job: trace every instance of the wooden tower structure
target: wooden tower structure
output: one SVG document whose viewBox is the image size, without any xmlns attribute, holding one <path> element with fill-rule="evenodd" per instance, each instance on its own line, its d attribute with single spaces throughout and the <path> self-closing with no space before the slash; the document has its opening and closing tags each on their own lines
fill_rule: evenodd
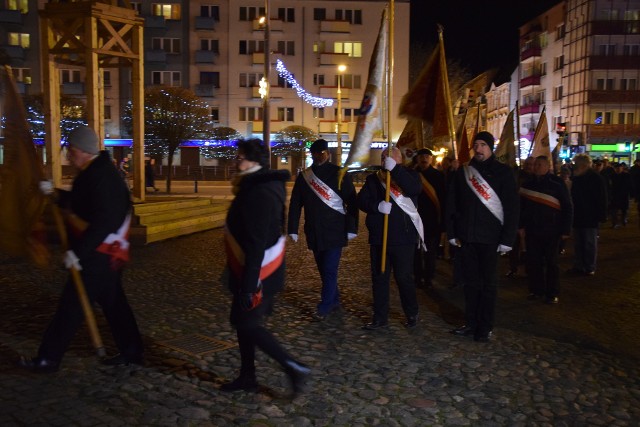
<svg viewBox="0 0 640 427">
<path fill-rule="evenodd" d="M 131 6 L 129 0 L 78 1 L 68 0 L 54 0 L 48 2 L 40 13 L 43 78 L 47 164 L 54 183 L 59 186 L 62 177 L 59 144 L 61 137 L 60 126 L 60 84 L 56 64 L 62 64 L 84 66 L 86 70 L 86 91 L 88 124 L 95 130 L 100 139 L 101 149 L 104 149 L 104 87 L 102 69 L 107 68 L 132 67 L 133 141 L 133 196 L 135 201 L 144 201 L 144 92 L 143 69 L 143 33 L 144 21 Z"/>
</svg>

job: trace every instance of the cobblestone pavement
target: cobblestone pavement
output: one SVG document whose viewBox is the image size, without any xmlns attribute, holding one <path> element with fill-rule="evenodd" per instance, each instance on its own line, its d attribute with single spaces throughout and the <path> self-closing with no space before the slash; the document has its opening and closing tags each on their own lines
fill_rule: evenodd
<svg viewBox="0 0 640 427">
<path fill-rule="evenodd" d="M 323 322 L 312 322 L 311 318 L 319 293 L 319 276 L 304 240 L 287 248 L 287 288 L 280 298 L 268 326 L 295 356 L 314 369 L 307 393 L 291 399 L 286 375 L 268 357 L 258 354 L 259 393 L 221 393 L 217 387 L 235 376 L 240 362 L 234 332 L 228 322 L 229 296 L 218 281 L 224 260 L 221 229 L 134 248 L 132 263 L 125 274 L 125 287 L 140 325 L 147 349 L 145 367 L 105 367 L 98 363 L 85 330 L 77 336 L 58 373 L 43 376 L 24 372 L 14 367 L 19 354 L 34 354 L 55 306 L 66 273 L 60 267 L 44 272 L 17 260 L 0 258 L 0 287 L 2 294 L 0 325 L 0 425 L 5 426 L 107 426 L 154 425 L 179 426 L 367 426 L 372 425 L 391 426 L 545 426 L 640 426 L 640 377 L 637 365 L 640 355 L 637 333 L 640 329 L 640 275 L 637 225 L 622 230 L 602 229 L 600 267 L 595 277 L 564 277 L 560 304 L 553 306 L 528 301 L 525 278 L 501 279 L 497 325 L 494 338 L 488 345 L 453 336 L 446 332 L 462 319 L 462 290 L 451 287 L 450 266 L 440 260 L 437 282 L 431 291 L 418 290 L 422 314 L 417 329 L 405 330 L 396 288 L 392 285 L 391 326 L 385 331 L 364 332 L 359 328 L 370 319 L 371 299 L 368 254 L 365 231 L 345 250 L 340 272 L 343 309 Z M 217 344 L 177 351 L 174 339 L 208 336 Z M 114 353 L 113 340 L 98 309 L 98 322 L 109 353 Z M 563 269 L 568 266 L 569 253 L 562 258 Z M 506 260 L 501 260 L 501 271 L 506 273 Z"/>
</svg>

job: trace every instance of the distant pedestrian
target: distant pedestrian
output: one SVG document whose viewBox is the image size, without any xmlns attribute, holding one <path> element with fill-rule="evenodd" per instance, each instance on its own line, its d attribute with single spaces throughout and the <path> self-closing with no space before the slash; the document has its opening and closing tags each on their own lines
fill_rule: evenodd
<svg viewBox="0 0 640 427">
<path fill-rule="evenodd" d="M 517 231 L 519 208 L 515 177 L 511 168 L 499 162 L 493 154 L 494 138 L 490 133 L 482 131 L 475 136 L 473 144 L 474 155 L 470 162 L 458 171 L 448 192 L 446 215 L 448 237 L 451 246 L 459 246 L 464 278 L 465 312 L 465 325 L 451 331 L 454 335 L 465 336 L 473 335 L 477 342 L 489 342 L 493 330 L 497 292 L 497 275 L 498 253 L 508 253 L 512 248 Z"/>
<path fill-rule="evenodd" d="M 150 159 L 145 162 L 145 188 L 152 188 L 156 192 L 160 191 L 155 186 L 155 171 L 154 169 L 155 159 Z"/>
<path fill-rule="evenodd" d="M 241 360 L 240 373 L 236 379 L 221 386 L 221 391 L 257 391 L 255 360 L 255 349 L 260 349 L 280 364 L 290 378 L 294 393 L 302 391 L 305 379 L 310 373 L 310 369 L 292 358 L 264 326 L 265 316 L 271 313 L 275 295 L 284 288 L 285 266 L 284 208 L 286 200 L 285 182 L 289 180 L 290 174 L 287 170 L 270 171 L 268 150 L 259 139 L 239 140 L 236 161 L 238 173 L 232 182 L 235 197 L 227 213 L 225 229 L 225 244 L 227 251 L 227 265 L 230 289 L 233 293 L 230 320 L 236 330 Z"/>
<path fill-rule="evenodd" d="M 304 208 L 304 229 L 308 248 L 313 251 L 316 264 L 322 282 L 321 299 L 314 314 L 314 320 L 322 321 L 333 311 L 340 308 L 340 294 L 338 286 L 338 269 L 343 248 L 347 242 L 357 236 L 359 213 L 356 200 L 356 191 L 350 175 L 346 174 L 339 183 L 341 167 L 330 163 L 327 140 L 319 139 L 311 145 L 310 150 L 313 161 L 312 165 L 298 175 L 291 194 L 288 216 L 288 234 L 293 241 L 297 242 L 301 212 Z"/>
<path fill-rule="evenodd" d="M 625 169 L 625 163 L 613 163 L 614 173 L 610 176 L 611 188 L 609 210 L 611 221 L 611 228 L 617 228 L 627 225 L 628 221 L 629 200 L 633 192 L 633 184 L 631 176 Z"/>
</svg>

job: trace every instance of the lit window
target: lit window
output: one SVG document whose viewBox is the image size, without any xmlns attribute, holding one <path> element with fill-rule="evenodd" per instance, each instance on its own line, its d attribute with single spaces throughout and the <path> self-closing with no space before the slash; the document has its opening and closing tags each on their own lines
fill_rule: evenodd
<svg viewBox="0 0 640 427">
<path fill-rule="evenodd" d="M 14 46 L 19 46 L 23 48 L 30 48 L 30 35 L 27 33 L 8 33 L 8 39 L 9 45 Z"/>
<path fill-rule="evenodd" d="M 362 57 L 362 42 L 334 42 L 334 53 L 339 53 L 346 54 L 350 57 Z"/>
<path fill-rule="evenodd" d="M 181 10 L 179 4 L 169 4 L 153 3 L 152 6 L 152 15 L 157 16 L 161 16 L 168 20 L 181 20 Z"/>
<path fill-rule="evenodd" d="M 28 7 L 28 0 L 7 0 L 7 9 L 10 10 L 18 10 L 23 14 L 29 13 L 28 12 L 29 8 Z"/>
</svg>

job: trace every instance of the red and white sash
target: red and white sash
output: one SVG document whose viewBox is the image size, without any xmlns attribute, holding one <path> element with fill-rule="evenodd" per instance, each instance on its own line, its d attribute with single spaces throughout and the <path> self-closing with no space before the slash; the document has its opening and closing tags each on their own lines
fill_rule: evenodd
<svg viewBox="0 0 640 427">
<path fill-rule="evenodd" d="M 259 279 L 261 281 L 267 278 L 281 266 L 283 262 L 285 253 L 285 244 L 286 240 L 284 236 L 280 236 L 277 242 L 271 247 L 265 250 L 260 270 Z M 245 264 L 245 254 L 238 242 L 225 225 L 225 245 L 229 266 L 231 270 L 237 277 L 241 277 Z"/>
<path fill-rule="evenodd" d="M 467 184 L 472 191 L 489 211 L 503 224 L 504 222 L 504 214 L 502 204 L 497 194 L 476 169 L 472 166 L 468 165 L 464 165 L 463 168 L 465 176 L 465 180 Z"/>
<path fill-rule="evenodd" d="M 422 250 L 427 251 L 427 248 L 424 242 L 424 229 L 421 217 L 420 216 L 415 205 L 411 199 L 403 195 L 401 190 L 393 181 L 389 192 L 390 196 L 402 211 L 408 215 L 417 231 L 419 236 L 419 246 Z M 378 176 L 384 189 L 386 189 L 386 182 L 380 174 Z"/>
<path fill-rule="evenodd" d="M 130 258 L 129 253 L 130 244 L 129 239 L 129 234 L 131 219 L 131 213 L 129 213 L 122 224 L 119 228 L 116 233 L 109 234 L 105 239 L 96 249 L 97 251 L 111 256 L 111 261 L 113 265 L 117 265 L 120 263 L 128 262 Z"/>
<path fill-rule="evenodd" d="M 310 166 L 303 172 L 303 176 L 310 188 L 320 199 L 323 202 L 329 207 L 342 214 L 346 214 L 343 201 L 337 193 L 315 175 Z"/>
<path fill-rule="evenodd" d="M 556 198 L 550 195 L 544 193 L 531 190 L 525 188 L 521 188 L 520 191 L 521 196 L 526 198 L 536 203 L 542 204 L 550 207 L 557 210 L 561 210 L 561 206 L 560 201 Z"/>
</svg>

